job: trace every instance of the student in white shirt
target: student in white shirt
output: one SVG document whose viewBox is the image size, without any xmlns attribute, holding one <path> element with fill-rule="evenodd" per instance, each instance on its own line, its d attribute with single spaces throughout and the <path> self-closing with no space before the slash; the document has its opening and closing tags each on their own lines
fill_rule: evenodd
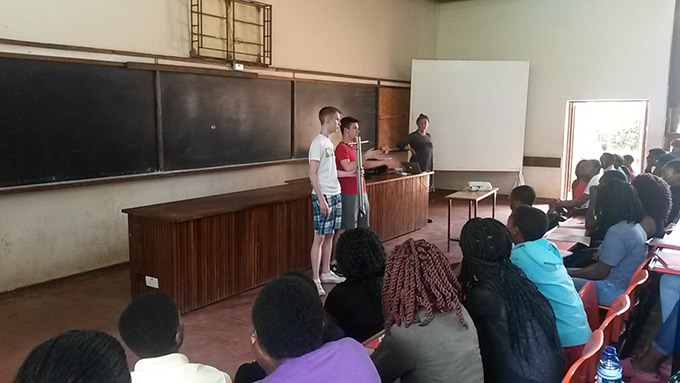
<svg viewBox="0 0 680 383">
<path fill-rule="evenodd" d="M 189 382 L 204 383 L 232 383 L 229 375 L 213 367 L 195 363 L 190 363 L 186 356 L 178 352 L 183 340 L 183 324 L 176 304 L 168 294 L 162 292 L 154 291 L 140 295 L 134 299 L 122 313 L 118 325 L 120 335 L 127 346 L 141 358 L 135 365 L 134 369 L 131 373 L 133 383 L 185 383 Z"/>
<path fill-rule="evenodd" d="M 334 231 L 341 227 L 342 213 L 341 188 L 338 177 L 349 177 L 354 176 L 356 172 L 337 170 L 334 146 L 328 137 L 340 127 L 340 111 L 336 108 L 328 105 L 320 110 L 318 115 L 321 125 L 320 134 L 311 143 L 309 151 L 309 176 L 312 187 L 312 201 L 314 221 L 314 238 L 310 254 L 312 270 L 312 276 L 320 296 L 326 294 L 320 282 L 333 283 L 342 283 L 345 279 L 330 271 L 330 260 L 332 251 Z"/>
</svg>

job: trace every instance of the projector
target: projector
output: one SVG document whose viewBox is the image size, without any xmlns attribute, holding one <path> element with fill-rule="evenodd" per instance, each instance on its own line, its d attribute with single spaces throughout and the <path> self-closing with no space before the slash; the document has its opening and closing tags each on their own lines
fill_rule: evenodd
<svg viewBox="0 0 680 383">
<path fill-rule="evenodd" d="M 468 190 L 473 191 L 489 191 L 493 188 L 491 183 L 490 182 L 480 181 L 469 181 L 468 184 Z"/>
</svg>

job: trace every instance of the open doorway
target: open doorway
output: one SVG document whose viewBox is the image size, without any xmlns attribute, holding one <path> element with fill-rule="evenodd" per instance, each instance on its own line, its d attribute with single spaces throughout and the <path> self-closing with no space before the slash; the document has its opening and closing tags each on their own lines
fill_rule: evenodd
<svg viewBox="0 0 680 383">
<path fill-rule="evenodd" d="M 568 101 L 567 137 L 565 151 L 566 162 L 563 171 L 564 180 L 562 194 L 562 198 L 571 198 L 571 191 L 576 165 L 581 159 L 598 159 L 603 152 L 608 152 L 621 155 L 632 155 L 635 161 L 632 166 L 634 171 L 639 173 L 642 169 L 647 132 L 647 121 L 649 100 L 588 100 L 584 101 Z"/>
</svg>

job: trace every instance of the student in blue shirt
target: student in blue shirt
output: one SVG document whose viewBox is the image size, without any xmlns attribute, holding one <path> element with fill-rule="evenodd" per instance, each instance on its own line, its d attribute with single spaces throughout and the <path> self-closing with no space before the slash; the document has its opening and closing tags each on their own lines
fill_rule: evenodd
<svg viewBox="0 0 680 383">
<path fill-rule="evenodd" d="M 596 211 L 598 225 L 606 233 L 603 241 L 598 250 L 597 262 L 580 269 L 568 269 L 569 274 L 572 278 L 577 292 L 589 281 L 593 281 L 596 288 L 599 304 L 610 306 L 617 297 L 625 292 L 635 271 L 644 260 L 647 250 L 646 240 L 647 236 L 640 223 L 644 215 L 644 211 L 635 189 L 628 183 L 615 179 L 602 186 L 598 192 Z"/>
<path fill-rule="evenodd" d="M 567 367 L 580 357 L 581 352 L 591 333 L 584 307 L 563 264 L 561 254 L 554 244 L 543 238 L 547 230 L 548 218 L 541 210 L 525 205 L 514 208 L 507 225 L 515 244 L 511 252 L 510 260 L 521 269 L 550 303 L 555 315 L 558 334 L 564 350 Z"/>
</svg>

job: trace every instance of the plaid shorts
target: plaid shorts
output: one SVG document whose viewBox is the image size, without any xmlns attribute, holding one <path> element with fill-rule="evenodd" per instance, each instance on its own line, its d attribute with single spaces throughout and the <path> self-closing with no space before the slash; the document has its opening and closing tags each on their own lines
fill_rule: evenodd
<svg viewBox="0 0 680 383">
<path fill-rule="evenodd" d="M 316 194 L 312 194 L 312 200 L 315 234 L 322 235 L 332 234 L 335 229 L 341 228 L 342 214 L 341 194 L 333 195 L 324 195 L 326 201 L 331 211 L 328 216 L 323 216 L 321 213 L 318 196 Z"/>
</svg>

